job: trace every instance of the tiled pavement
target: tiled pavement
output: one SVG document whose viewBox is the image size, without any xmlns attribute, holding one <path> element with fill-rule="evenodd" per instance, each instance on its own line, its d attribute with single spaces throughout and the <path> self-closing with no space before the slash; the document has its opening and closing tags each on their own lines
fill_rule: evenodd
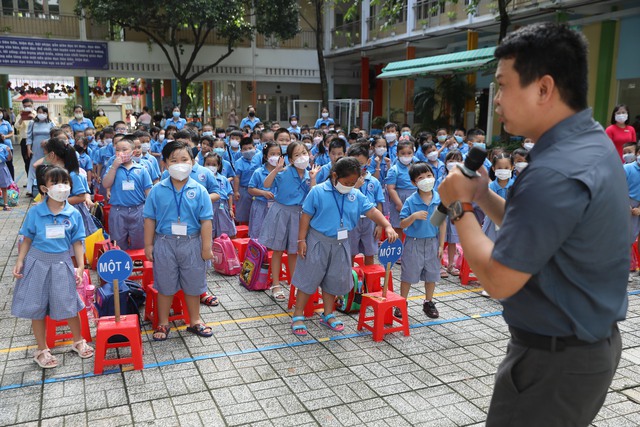
<svg viewBox="0 0 640 427">
<path fill-rule="evenodd" d="M 421 312 L 421 285 L 412 288 L 409 305 L 411 337 L 391 333 L 380 343 L 373 342 L 370 335 L 358 333 L 356 316 L 339 315 L 347 327 L 341 334 L 319 326 L 316 319 L 307 322 L 310 334 L 304 338 L 292 336 L 286 303 L 276 303 L 264 293 L 246 291 L 235 279 L 209 273 L 209 289 L 220 297 L 221 305 L 214 308 L 202 307 L 204 320 L 213 326 L 214 338 L 202 339 L 185 332 L 179 323 L 167 342 L 154 343 L 147 332 L 143 333 L 145 370 L 118 369 L 93 377 L 93 359 L 81 360 L 64 345 L 53 350 L 62 363 L 57 369 L 44 372 L 30 358 L 34 344 L 29 321 L 16 319 L 9 314 L 13 284 L 11 273 L 17 255 L 16 236 L 29 202 L 22 195 L 21 206 L 8 213 L 0 212 L 0 425 L 73 426 L 165 425 L 169 426 L 230 425 L 282 426 L 297 425 L 383 425 L 466 426 L 483 424 L 492 391 L 494 373 L 505 352 L 508 331 L 500 315 L 500 303 L 480 297 L 476 288 L 460 286 L 457 279 L 441 281 L 436 290 L 441 318 L 433 322 Z M 624 348 L 623 357 L 606 402 L 593 425 L 600 426 L 640 426 L 640 369 L 640 283 L 638 279 L 628 287 L 631 292 L 628 319 L 620 325 Z M 394 280 L 398 280 L 399 268 L 394 267 Z"/>
</svg>

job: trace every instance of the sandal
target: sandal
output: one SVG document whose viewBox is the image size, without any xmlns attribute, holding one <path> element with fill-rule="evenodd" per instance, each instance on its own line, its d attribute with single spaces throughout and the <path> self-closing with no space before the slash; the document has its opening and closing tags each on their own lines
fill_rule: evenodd
<svg viewBox="0 0 640 427">
<path fill-rule="evenodd" d="M 307 329 L 306 325 L 302 324 L 303 325 L 294 325 L 294 323 L 300 321 L 304 321 L 306 317 L 302 316 L 295 316 L 293 317 L 292 318 L 292 331 L 294 335 L 301 336 L 306 336 L 307 334 Z"/>
<path fill-rule="evenodd" d="M 5 205 L 3 207 L 3 211 L 11 211 L 11 208 L 9 206 Z"/>
<path fill-rule="evenodd" d="M 197 335 L 201 337 L 211 337 L 213 334 L 212 328 L 202 323 L 199 323 L 192 326 L 187 326 L 186 331 L 190 332 Z"/>
<path fill-rule="evenodd" d="M 440 270 L 440 277 L 443 278 L 448 278 L 449 276 L 448 272 L 447 271 L 443 266 Z"/>
<path fill-rule="evenodd" d="M 94 349 L 85 342 L 87 341 L 83 339 L 73 343 L 72 347 L 72 351 L 76 352 L 79 356 L 84 359 L 92 357 L 94 354 Z"/>
<path fill-rule="evenodd" d="M 165 341 L 168 337 L 170 332 L 170 328 L 169 325 L 159 325 L 154 331 L 152 337 L 154 341 Z M 161 337 L 157 337 L 156 335 L 158 334 L 162 334 L 165 336 Z"/>
<path fill-rule="evenodd" d="M 201 304 L 203 304 L 212 307 L 218 306 L 219 304 L 218 298 L 215 295 L 205 294 L 200 299 Z"/>
<path fill-rule="evenodd" d="M 41 368 L 46 369 L 54 368 L 58 366 L 58 362 L 56 357 L 52 355 L 49 348 L 46 348 L 42 350 L 35 350 L 33 359 Z"/>
<path fill-rule="evenodd" d="M 460 275 L 460 271 L 456 268 L 454 267 L 452 268 L 448 268 L 448 273 L 452 275 L 453 276 L 458 276 Z"/>
<path fill-rule="evenodd" d="M 279 285 L 274 285 L 270 288 L 272 296 L 275 300 L 277 302 L 282 302 L 286 301 L 286 298 L 282 285 L 277 284 Z"/>
<path fill-rule="evenodd" d="M 339 332 L 344 330 L 344 324 L 340 321 L 335 318 L 335 316 L 333 313 L 326 315 L 325 314 L 321 314 L 321 319 L 320 324 L 334 331 L 335 331 Z M 331 321 L 331 319 L 335 319 L 334 321 Z"/>
</svg>

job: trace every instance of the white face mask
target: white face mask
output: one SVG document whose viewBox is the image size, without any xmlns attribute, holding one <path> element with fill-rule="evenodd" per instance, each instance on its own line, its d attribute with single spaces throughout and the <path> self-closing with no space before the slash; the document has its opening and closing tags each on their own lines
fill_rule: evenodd
<svg viewBox="0 0 640 427">
<path fill-rule="evenodd" d="M 322 118 L 326 119 L 327 117 L 328 119 L 329 114 L 325 112 L 322 113 Z"/>
<path fill-rule="evenodd" d="M 299 169 L 306 169 L 309 165 L 309 156 L 299 156 L 294 162 L 295 167 Z"/>
<path fill-rule="evenodd" d="M 380 157 L 384 156 L 387 152 L 387 149 L 384 147 L 376 147 L 374 151 L 375 151 L 376 156 L 380 156 Z"/>
<path fill-rule="evenodd" d="M 616 114 L 615 117 L 615 121 L 618 123 L 623 124 L 627 121 L 628 117 L 628 114 L 623 113 L 621 114 Z"/>
<path fill-rule="evenodd" d="M 408 165 L 412 162 L 413 158 L 412 156 L 401 156 L 403 157 L 398 157 L 398 160 L 404 165 Z"/>
<path fill-rule="evenodd" d="M 138 163 L 140 162 L 141 158 L 140 156 L 132 156 L 131 159 L 133 162 Z"/>
<path fill-rule="evenodd" d="M 447 137 L 446 135 L 441 135 L 437 136 L 437 138 L 438 142 L 442 143 L 446 141 Z"/>
<path fill-rule="evenodd" d="M 500 180 L 507 180 L 511 178 L 512 176 L 512 172 L 511 170 L 503 169 L 497 169 L 499 170 L 495 170 L 495 176 Z"/>
<path fill-rule="evenodd" d="M 216 166 L 206 166 L 206 168 L 213 172 L 214 175 L 217 175 L 218 171 L 218 167 Z"/>
<path fill-rule="evenodd" d="M 204 131 L 203 133 L 202 131 L 202 136 L 213 136 L 213 131 Z"/>
<path fill-rule="evenodd" d="M 99 111 L 99 113 L 97 113 L 101 116 L 104 116 L 104 112 L 103 111 Z"/>
<path fill-rule="evenodd" d="M 150 143 L 142 143 L 141 146 L 141 151 L 144 153 L 146 153 L 150 151 Z"/>
<path fill-rule="evenodd" d="M 323 138 L 319 136 L 318 137 L 314 137 L 313 140 L 315 144 L 318 144 L 322 142 L 323 140 Z"/>
<path fill-rule="evenodd" d="M 238 148 L 240 146 L 240 142 L 236 140 L 230 140 L 230 146 L 233 148 Z"/>
<path fill-rule="evenodd" d="M 43 121 L 47 119 L 47 115 L 42 113 L 38 114 L 37 113 L 37 117 L 39 121 Z"/>
<path fill-rule="evenodd" d="M 280 157 L 278 156 L 272 156 L 268 158 L 268 162 L 271 166 L 276 167 L 278 163 Z"/>
<path fill-rule="evenodd" d="M 112 140 L 113 142 L 112 138 L 105 138 L 104 140 L 104 144 L 108 145 L 112 144 Z"/>
<path fill-rule="evenodd" d="M 395 133 L 387 133 L 386 135 L 385 133 L 385 138 L 388 143 L 390 143 L 396 140 L 397 137 Z"/>
<path fill-rule="evenodd" d="M 290 123 L 292 127 L 296 127 L 298 122 L 296 121 L 291 121 Z"/>
<path fill-rule="evenodd" d="M 623 159 L 625 162 L 626 163 L 634 163 L 632 162 L 636 161 L 636 155 L 633 153 L 627 153 L 623 154 Z"/>
<path fill-rule="evenodd" d="M 47 194 L 54 200 L 59 202 L 63 202 L 67 200 L 70 194 L 71 189 L 70 185 L 66 184 L 56 184 L 48 188 Z"/>
<path fill-rule="evenodd" d="M 75 112 L 74 117 L 79 120 L 83 118 L 83 114 L 81 113 L 76 113 Z"/>
<path fill-rule="evenodd" d="M 428 192 L 432 190 L 434 186 L 435 182 L 435 178 L 425 178 L 417 182 L 417 186 L 420 190 L 424 192 Z"/>
<path fill-rule="evenodd" d="M 438 159 L 438 152 L 436 151 L 432 151 L 426 156 L 429 161 L 434 162 Z"/>
<path fill-rule="evenodd" d="M 347 194 L 351 192 L 351 189 L 352 191 L 354 187 L 345 186 L 338 181 L 336 181 L 335 187 L 338 192 L 342 194 Z"/>
<path fill-rule="evenodd" d="M 192 165 L 184 163 L 174 164 L 169 166 L 168 170 L 171 177 L 172 178 L 178 181 L 182 181 L 188 178 L 190 174 L 192 169 Z"/>
<path fill-rule="evenodd" d="M 33 111 L 33 108 L 31 107 L 25 107 L 24 110 L 25 112 L 29 112 Z"/>
<path fill-rule="evenodd" d="M 260 139 L 254 139 L 253 141 L 255 145 L 257 145 L 261 143 Z"/>
<path fill-rule="evenodd" d="M 528 162 L 518 162 L 513 166 L 515 166 L 515 170 L 519 173 L 520 173 L 528 166 Z"/>
<path fill-rule="evenodd" d="M 165 135 L 164 134 L 160 134 L 159 136 L 158 134 L 158 141 L 160 142 L 164 141 L 165 137 Z"/>
<path fill-rule="evenodd" d="M 446 164 L 446 167 L 448 171 L 451 171 L 460 163 L 456 162 L 450 162 Z"/>
<path fill-rule="evenodd" d="M 311 149 L 313 145 L 310 143 L 307 142 L 305 143 L 304 144 L 307 149 Z"/>
<path fill-rule="evenodd" d="M 535 144 L 533 143 L 524 143 L 523 146 L 525 150 L 529 151 L 533 148 Z"/>
</svg>

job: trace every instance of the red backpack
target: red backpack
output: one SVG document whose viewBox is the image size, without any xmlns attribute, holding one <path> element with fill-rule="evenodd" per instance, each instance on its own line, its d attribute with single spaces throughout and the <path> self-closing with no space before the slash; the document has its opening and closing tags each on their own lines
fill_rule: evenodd
<svg viewBox="0 0 640 427">
<path fill-rule="evenodd" d="M 234 247 L 230 239 L 225 233 L 214 239 L 212 250 L 213 254 L 213 264 L 215 271 L 221 274 L 230 276 L 239 274 L 241 270 L 241 266 Z"/>
<path fill-rule="evenodd" d="M 267 248 L 254 239 L 250 239 L 247 246 L 245 258 L 243 262 L 239 278 L 241 284 L 249 290 L 258 291 L 269 289 L 271 283 L 271 279 L 269 274 L 268 253 Z"/>
</svg>

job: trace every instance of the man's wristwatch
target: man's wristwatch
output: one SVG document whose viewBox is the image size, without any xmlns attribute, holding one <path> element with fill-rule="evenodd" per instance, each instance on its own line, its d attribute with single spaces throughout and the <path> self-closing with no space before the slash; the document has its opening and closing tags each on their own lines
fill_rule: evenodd
<svg viewBox="0 0 640 427">
<path fill-rule="evenodd" d="M 455 222 L 461 219 L 464 214 L 468 212 L 474 212 L 473 204 L 459 201 L 456 201 L 449 205 L 448 210 L 448 216 L 451 222 Z"/>
</svg>

